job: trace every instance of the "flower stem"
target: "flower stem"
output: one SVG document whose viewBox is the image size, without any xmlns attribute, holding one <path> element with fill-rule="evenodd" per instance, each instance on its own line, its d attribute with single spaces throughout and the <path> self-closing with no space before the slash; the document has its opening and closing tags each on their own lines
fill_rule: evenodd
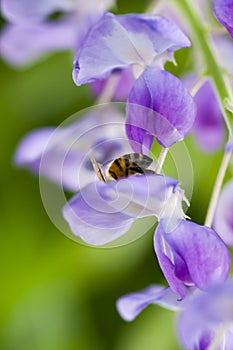
<svg viewBox="0 0 233 350">
<path fill-rule="evenodd" d="M 231 113 L 225 109 L 225 99 L 233 100 L 232 93 L 231 89 L 227 81 L 224 76 L 223 72 L 219 66 L 211 46 L 211 41 L 209 37 L 207 29 L 203 25 L 194 8 L 189 0 L 173 0 L 173 2 L 180 10 L 183 15 L 182 17 L 186 20 L 190 28 L 195 46 L 199 51 L 202 56 L 203 61 L 204 65 L 205 74 L 211 78 L 215 88 L 220 104 L 221 109 L 225 122 L 227 128 L 229 133 L 229 138 L 231 138 L 231 133 L 232 133 L 230 120 L 232 122 L 233 118 Z"/>
<path fill-rule="evenodd" d="M 101 94 L 96 101 L 96 104 L 101 104 L 110 102 L 113 96 L 116 89 L 117 85 L 119 81 L 119 74 L 112 74 L 108 79 Z"/>
<path fill-rule="evenodd" d="M 212 194 L 207 212 L 205 223 L 205 225 L 211 227 L 212 225 L 214 215 L 216 207 L 220 192 L 223 181 L 231 156 L 232 151 L 228 151 L 224 153 L 224 154 L 221 165 L 219 169 Z"/>
<path fill-rule="evenodd" d="M 232 113 L 233 113 L 233 102 L 231 100 L 227 99 L 225 101 L 225 105 L 226 109 Z"/>
<path fill-rule="evenodd" d="M 165 148 L 163 147 L 159 156 L 156 167 L 155 172 L 156 174 L 160 174 L 164 163 L 167 155 L 168 153 L 169 148 Z"/>
<path fill-rule="evenodd" d="M 202 76 L 200 77 L 199 77 L 197 81 L 194 84 L 190 90 L 190 94 L 194 97 L 198 91 L 202 86 L 205 82 L 206 81 L 206 77 Z"/>
</svg>

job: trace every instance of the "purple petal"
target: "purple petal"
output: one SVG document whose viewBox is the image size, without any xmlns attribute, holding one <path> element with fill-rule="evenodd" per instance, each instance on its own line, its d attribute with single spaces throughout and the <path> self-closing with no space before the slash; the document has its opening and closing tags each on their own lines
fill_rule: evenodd
<svg viewBox="0 0 233 350">
<path fill-rule="evenodd" d="M 143 217 L 153 215 L 160 217 L 164 211 L 165 206 L 169 202 L 177 184 L 176 180 L 159 175 L 150 174 L 146 176 L 142 175 L 130 177 L 109 183 L 108 186 L 101 188 L 101 195 L 104 200 L 111 202 L 112 207 L 118 210 L 122 210 L 129 215 L 135 217 Z"/>
<path fill-rule="evenodd" d="M 206 290 L 212 284 L 223 281 L 228 277 L 230 268 L 231 260 L 229 252 L 221 238 L 210 228 L 196 224 L 190 221 L 181 220 L 176 229 L 166 234 L 166 222 L 164 219 L 157 227 L 154 240 L 155 248 L 161 268 L 172 289 L 184 297 L 184 285 L 194 285 L 202 290 Z"/>
<path fill-rule="evenodd" d="M 226 244 L 233 246 L 233 214 L 232 216 L 233 210 L 233 182 L 231 179 L 224 187 L 219 198 L 217 206 L 215 213 L 213 226 L 216 231 Z"/>
<path fill-rule="evenodd" d="M 231 0 L 215 0 L 214 3 L 214 11 L 215 15 L 218 20 L 228 31 L 232 38 L 233 36 L 233 1 Z"/>
<path fill-rule="evenodd" d="M 196 139 L 198 146 L 203 150 L 207 152 L 211 152 L 215 151 L 221 147 L 224 141 L 225 137 L 225 128 L 223 118 L 219 104 L 211 82 L 207 80 L 198 91 L 194 98 L 197 106 L 197 113 L 195 121 L 193 127 L 192 131 Z M 211 100 L 211 103 L 207 102 Z"/>
<path fill-rule="evenodd" d="M 182 47 L 190 46 L 190 42 L 180 29 L 171 22 L 164 18 L 152 15 L 135 15 L 115 16 L 110 13 L 106 13 L 102 18 L 89 32 L 77 56 L 73 73 L 73 78 L 77 85 L 81 85 L 87 83 L 100 79 L 104 79 L 110 75 L 110 73 L 116 69 L 123 68 L 136 64 L 141 67 L 155 64 L 161 67 L 165 61 L 171 57 L 173 52 Z M 159 54 L 157 62 L 153 62 Z"/>
<path fill-rule="evenodd" d="M 124 131 L 124 125 L 122 117 L 111 110 L 107 109 L 104 114 L 100 115 L 90 114 L 68 126 L 62 126 L 56 129 L 55 128 L 39 129 L 29 134 L 21 141 L 16 152 L 15 159 L 16 164 L 30 169 L 34 172 L 47 177 L 61 186 L 72 191 L 76 191 L 82 187 L 95 180 L 95 174 L 89 156 L 89 151 L 92 147 L 98 162 L 102 163 L 109 161 L 125 153 L 129 153 L 130 148 L 127 143 Z"/>
<path fill-rule="evenodd" d="M 181 305 L 179 305 L 183 302 L 179 300 L 179 295 L 175 293 L 169 288 L 165 288 L 159 285 L 152 285 L 147 288 L 139 292 L 135 293 L 131 293 L 122 297 L 118 299 L 117 304 L 117 308 L 120 315 L 125 321 L 131 321 L 135 319 L 148 305 L 154 304 L 162 306 L 170 310 L 174 310 L 175 311 L 179 309 Z"/>
<path fill-rule="evenodd" d="M 161 231 L 160 227 L 161 225 L 159 224 L 155 232 L 154 239 L 154 247 L 157 257 L 160 266 L 168 283 L 173 291 L 179 294 L 182 299 L 183 297 L 184 299 L 186 290 L 183 281 L 178 278 L 175 273 L 175 266 L 172 258 L 173 256 L 171 249 L 165 240 Z M 182 265 L 184 271 L 188 274 L 187 268 L 185 264 Z"/>
<path fill-rule="evenodd" d="M 81 190 L 64 208 L 63 213 L 65 218 L 68 222 L 73 233 L 79 236 L 86 242 L 93 245 L 101 245 L 112 241 L 127 232 L 132 223 L 134 218 L 144 217 L 154 215 L 159 217 L 177 184 L 177 181 L 158 175 L 140 175 L 138 176 L 133 176 L 108 183 L 99 182 L 90 184 Z"/>
<path fill-rule="evenodd" d="M 143 152 L 148 153 L 153 141 L 155 135 L 160 144 L 165 147 L 169 147 L 174 143 L 183 139 L 189 133 L 194 121 L 196 113 L 196 109 L 194 101 L 188 91 L 183 85 L 180 80 L 168 72 L 159 70 L 155 68 L 147 68 L 141 76 L 136 81 L 128 99 L 127 108 L 126 131 L 131 145 L 135 152 Z"/>
<path fill-rule="evenodd" d="M 21 142 L 17 149 L 16 153 L 15 154 L 14 160 L 17 165 L 24 165 L 29 167 L 33 170 L 37 172 L 39 171 L 39 160 L 54 130 L 54 128 L 44 128 L 32 132 L 25 137 Z"/>
<path fill-rule="evenodd" d="M 74 191 L 79 188 L 78 184 L 77 173 L 83 161 L 83 155 L 76 151 L 69 151 L 67 154 L 67 150 L 59 147 L 48 147 L 51 143 L 51 140 L 56 129 L 52 128 L 46 129 L 39 129 L 30 133 L 23 138 L 18 147 L 15 154 L 14 160 L 16 164 L 30 169 L 36 174 L 44 176 L 59 184 L 61 186 L 69 190 Z M 93 175 L 89 168 L 85 175 L 88 182 L 93 181 Z M 60 146 L 64 140 L 64 135 L 61 130 L 61 133 L 55 132 L 60 140 Z M 41 161 L 43 158 L 43 163 L 41 167 Z"/>
<path fill-rule="evenodd" d="M 1 34 L 0 41 L 0 48 L 2 57 L 8 62 L 14 66 L 22 66 L 30 64 L 47 54 L 55 51 L 68 50 L 73 50 L 76 46 L 78 40 L 77 31 L 77 26 L 74 22 L 64 21 L 57 21 L 55 22 L 38 24 L 25 26 L 17 25 L 10 25 L 6 26 Z"/>
<path fill-rule="evenodd" d="M 67 222 L 68 222 L 72 232 L 77 236 L 78 236 L 85 242 L 92 245 L 102 245 L 112 241 L 118 238 L 128 231 L 133 222 L 133 218 L 127 215 L 122 212 L 116 211 L 105 201 L 100 196 L 98 192 L 101 188 L 109 185 L 102 183 L 91 183 L 75 196 L 67 203 L 63 209 L 63 215 Z"/>
</svg>

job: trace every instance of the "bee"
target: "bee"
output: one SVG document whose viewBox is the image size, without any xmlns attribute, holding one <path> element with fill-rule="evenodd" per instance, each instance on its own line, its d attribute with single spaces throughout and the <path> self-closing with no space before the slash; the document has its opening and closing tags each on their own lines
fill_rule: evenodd
<svg viewBox="0 0 233 350">
<path fill-rule="evenodd" d="M 107 182 L 107 180 L 117 180 L 129 176 L 142 174 L 149 173 L 155 173 L 151 170 L 147 169 L 153 161 L 151 158 L 143 154 L 135 153 L 126 154 L 110 162 L 108 166 L 106 172 L 106 176 L 100 164 L 96 160 L 92 151 L 91 150 L 90 157 L 91 161 L 94 169 L 99 179 L 104 182 Z"/>
</svg>

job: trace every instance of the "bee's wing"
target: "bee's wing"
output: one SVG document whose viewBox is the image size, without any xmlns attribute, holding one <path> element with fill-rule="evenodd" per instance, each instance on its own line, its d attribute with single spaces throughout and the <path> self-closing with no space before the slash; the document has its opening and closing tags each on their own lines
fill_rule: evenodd
<svg viewBox="0 0 233 350">
<path fill-rule="evenodd" d="M 96 160 L 96 159 L 92 150 L 90 152 L 90 159 L 92 163 L 94 169 L 100 181 L 107 182 L 105 177 L 104 174 L 104 173 L 100 165 Z"/>
<path fill-rule="evenodd" d="M 141 168 L 144 169 L 148 168 L 152 163 L 154 161 L 151 158 L 143 154 L 137 153 L 130 153 L 125 155 L 121 157 L 127 159 L 131 162 L 134 163 Z"/>
</svg>

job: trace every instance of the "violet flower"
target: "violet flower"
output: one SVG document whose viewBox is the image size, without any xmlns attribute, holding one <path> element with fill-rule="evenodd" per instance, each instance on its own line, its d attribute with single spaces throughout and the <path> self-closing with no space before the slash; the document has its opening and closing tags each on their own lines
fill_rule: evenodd
<svg viewBox="0 0 233 350">
<path fill-rule="evenodd" d="M 203 290 L 208 289 L 211 285 L 225 280 L 229 274 L 231 260 L 229 251 L 220 237 L 212 229 L 184 220 L 185 216 L 182 208 L 183 192 L 177 185 L 176 181 L 160 175 L 151 174 L 134 176 L 109 183 L 96 182 L 86 186 L 67 203 L 63 210 L 63 214 L 73 233 L 87 243 L 93 245 L 103 245 L 116 239 L 127 232 L 136 218 L 141 218 L 153 215 L 158 218 L 159 223 L 154 236 L 154 245 L 160 266 L 172 290 L 184 299 L 187 286 L 193 286 Z"/>
<path fill-rule="evenodd" d="M 216 231 L 219 234 L 226 244 L 233 246 L 233 191 L 233 180 L 231 180 L 227 183 L 226 183 L 221 192 L 215 212 L 213 226 Z"/>
<path fill-rule="evenodd" d="M 213 286 L 206 292 L 202 292 L 195 288 L 186 287 L 186 299 L 180 300 L 178 295 L 169 288 L 165 288 L 159 285 L 152 285 L 141 291 L 120 297 L 117 302 L 117 309 L 121 317 L 126 321 L 132 321 L 149 305 L 159 305 L 169 310 L 178 312 L 177 323 L 177 330 L 178 338 L 183 348 L 189 350 L 205 350 L 212 349 L 214 343 L 213 349 L 220 350 L 228 350 L 232 349 L 233 335 L 232 327 L 233 323 L 233 281 L 230 280 Z"/>
<path fill-rule="evenodd" d="M 73 77 L 76 84 L 80 85 L 107 78 L 115 69 L 123 69 L 131 65 L 136 77 L 143 71 L 146 66 L 156 66 L 162 68 L 165 61 L 173 59 L 173 52 L 181 48 L 190 46 L 190 41 L 180 29 L 173 23 L 162 17 L 146 14 L 133 14 L 117 16 L 107 12 L 91 29 L 78 52 L 73 73 Z"/>
<path fill-rule="evenodd" d="M 233 1 L 231 0 L 215 0 L 214 3 L 214 13 L 217 19 L 227 30 L 231 36 L 232 38 L 233 36 Z"/>
<path fill-rule="evenodd" d="M 11 23 L 6 25 L 1 34 L 0 41 L 0 49 L 2 57 L 8 62 L 15 66 L 24 66 L 32 63 L 46 54 L 56 51 L 69 50 L 75 51 L 80 45 L 91 25 L 97 21 L 102 15 L 105 10 L 114 4 L 114 0 L 103 0 L 99 1 L 89 0 L 84 1 L 76 0 L 68 1 L 64 0 L 36 1 L 32 1 L 24 0 L 20 1 L 14 0 L 1 0 L 1 9 L 3 16 Z M 60 18 L 54 20 L 49 20 L 49 16 L 57 12 L 61 12 Z"/>
<path fill-rule="evenodd" d="M 148 67 L 136 81 L 133 88 L 130 93 L 127 103 L 126 122 L 126 130 L 131 146 L 135 152 L 139 152 L 148 153 L 155 137 L 160 144 L 165 147 L 169 147 L 176 142 L 184 139 L 191 129 L 196 115 L 196 107 L 193 99 L 180 80 L 168 72 L 160 70 L 156 68 Z"/>
<path fill-rule="evenodd" d="M 19 145 L 15 154 L 15 162 L 18 166 L 22 166 L 28 168 L 34 172 L 50 179 L 66 189 L 74 192 L 78 190 L 82 187 L 95 180 L 95 174 L 88 153 L 92 147 L 98 162 L 102 163 L 109 161 L 120 156 L 125 153 L 129 153 L 130 149 L 127 140 L 124 129 L 124 120 L 120 115 L 112 110 L 108 109 L 103 113 L 96 111 L 68 125 L 57 128 L 44 128 L 33 131 L 23 138 Z"/>
</svg>

